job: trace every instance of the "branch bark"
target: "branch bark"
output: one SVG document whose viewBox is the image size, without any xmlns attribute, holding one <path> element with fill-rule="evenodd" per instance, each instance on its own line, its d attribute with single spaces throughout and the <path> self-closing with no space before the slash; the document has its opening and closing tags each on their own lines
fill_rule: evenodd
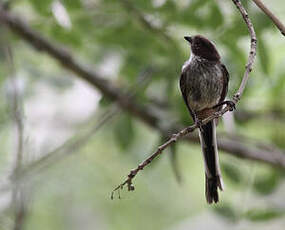
<svg viewBox="0 0 285 230">
<path fill-rule="evenodd" d="M 249 77 L 249 73 L 252 71 L 252 67 L 255 59 L 256 53 L 256 47 L 257 41 L 256 34 L 254 30 L 253 26 L 250 19 L 249 18 L 248 14 L 245 9 L 242 5 L 240 1 L 241 0 L 232 0 L 234 4 L 235 4 L 242 16 L 244 21 L 246 24 L 248 28 L 251 39 L 250 46 L 250 50 L 248 60 L 246 66 L 246 70 L 243 76 L 242 82 L 241 83 L 239 89 L 235 95 L 234 98 L 236 101 L 237 102 L 243 93 L 244 90 Z"/>
<path fill-rule="evenodd" d="M 261 0 L 252 0 L 264 13 L 268 16 L 280 31 L 285 37 L 285 27 L 281 21 L 265 6 Z"/>
</svg>

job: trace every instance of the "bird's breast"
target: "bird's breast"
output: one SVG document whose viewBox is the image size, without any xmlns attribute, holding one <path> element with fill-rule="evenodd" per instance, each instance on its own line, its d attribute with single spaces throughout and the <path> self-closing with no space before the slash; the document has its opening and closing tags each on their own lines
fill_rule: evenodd
<svg viewBox="0 0 285 230">
<path fill-rule="evenodd" d="M 210 108 L 216 105 L 220 100 L 223 88 L 223 74 L 219 63 L 205 62 L 196 62 L 191 61 L 185 69 L 186 73 L 186 82 L 188 90 L 187 101 L 193 111 L 200 111 L 206 108 Z"/>
</svg>

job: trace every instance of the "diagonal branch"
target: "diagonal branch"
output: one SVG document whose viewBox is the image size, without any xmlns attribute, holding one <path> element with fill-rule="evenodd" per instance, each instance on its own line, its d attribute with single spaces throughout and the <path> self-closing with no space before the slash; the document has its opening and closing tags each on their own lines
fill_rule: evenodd
<svg viewBox="0 0 285 230">
<path fill-rule="evenodd" d="M 199 126 L 196 124 L 192 125 L 183 129 L 177 133 L 172 135 L 172 137 L 167 141 L 158 147 L 156 151 L 150 156 L 140 164 L 139 164 L 137 168 L 131 170 L 127 178 L 123 183 L 119 185 L 112 191 L 111 195 L 111 199 L 113 199 L 114 192 L 118 190 L 123 188 L 123 186 L 127 184 L 128 188 L 129 192 L 130 191 L 134 190 L 134 187 L 132 183 L 132 179 L 136 176 L 138 172 L 144 169 L 144 167 L 151 163 L 153 159 L 154 159 L 158 156 L 163 153 L 163 150 L 173 144 L 178 140 L 184 137 L 188 134 L 194 131 Z M 215 118 L 221 117 L 223 114 L 230 110 L 230 106 L 226 106 L 223 110 L 212 115 L 202 121 L 200 125 L 203 125 L 207 123 Z"/>
<path fill-rule="evenodd" d="M 242 81 L 238 90 L 234 96 L 232 101 L 234 105 L 227 104 L 227 106 L 220 111 L 215 113 L 202 121 L 201 125 L 205 124 L 214 119 L 221 117 L 225 113 L 233 110 L 234 106 L 238 103 L 244 91 L 247 82 L 249 77 L 249 73 L 252 71 L 252 67 L 255 59 L 256 53 L 256 45 L 257 41 L 255 32 L 252 24 L 246 11 L 239 0 L 232 0 L 240 12 L 248 28 L 251 39 L 250 44 L 250 50 L 245 72 Z M 163 150 L 173 144 L 178 140 L 190 133 L 194 131 L 199 126 L 196 124 L 183 129 L 175 134 L 173 134 L 171 138 L 166 142 L 160 146 L 158 148 L 154 153 L 140 164 L 135 169 L 131 170 L 127 177 L 127 179 L 113 190 L 111 194 L 111 199 L 113 199 L 114 192 L 120 190 L 118 189 L 123 189 L 124 185 L 127 185 L 129 191 L 135 190 L 133 185 L 132 181 L 139 171 L 143 170 L 147 165 L 151 163 L 153 159 L 154 159 L 163 152 Z M 119 196 L 120 199 L 120 193 Z"/>
<path fill-rule="evenodd" d="M 265 14 L 269 17 L 280 31 L 285 37 L 285 27 L 281 21 L 265 6 L 261 0 L 252 0 Z"/>
</svg>

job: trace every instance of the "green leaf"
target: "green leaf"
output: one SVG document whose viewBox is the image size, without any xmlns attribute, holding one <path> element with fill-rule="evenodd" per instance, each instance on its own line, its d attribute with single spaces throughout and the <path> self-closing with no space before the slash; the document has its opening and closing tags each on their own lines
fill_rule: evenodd
<svg viewBox="0 0 285 230">
<path fill-rule="evenodd" d="M 211 2 L 210 6 L 209 6 L 211 10 L 209 15 L 208 22 L 207 24 L 211 26 L 211 27 L 215 29 L 220 26 L 223 25 L 224 20 L 223 15 L 221 11 L 216 2 Z"/>
<path fill-rule="evenodd" d="M 218 214 L 224 217 L 233 222 L 237 221 L 237 220 L 239 216 L 239 215 L 235 209 L 227 203 L 221 203 L 221 205 L 217 206 L 215 206 L 213 210 Z"/>
<path fill-rule="evenodd" d="M 79 33 L 74 29 L 70 30 L 70 31 L 56 24 L 54 24 L 50 29 L 50 34 L 58 41 L 62 43 L 71 45 L 77 47 L 81 45 L 81 37 Z"/>
<path fill-rule="evenodd" d="M 183 99 L 182 95 L 178 94 L 180 95 L 176 95 L 176 97 L 174 101 L 176 101 L 175 108 L 177 109 L 175 109 L 178 114 L 179 120 L 186 126 L 187 126 L 194 122 L 193 121 L 191 115 L 190 115 L 186 105 Z"/>
<path fill-rule="evenodd" d="M 51 5 L 53 1 L 54 0 L 30 0 L 31 3 L 33 7 L 37 12 L 38 13 L 42 15 L 46 16 L 50 15 L 51 11 L 50 10 Z"/>
<path fill-rule="evenodd" d="M 260 52 L 256 52 L 259 54 L 258 55 L 261 65 L 261 67 L 264 73 L 269 74 L 270 58 L 269 60 L 268 51 L 269 53 L 266 43 L 262 40 L 264 39 L 259 38 L 258 45 L 258 51 Z"/>
<path fill-rule="evenodd" d="M 253 22 L 254 26 L 255 29 L 257 34 L 261 34 L 261 31 L 262 33 L 264 29 L 271 27 L 273 27 L 273 25 L 271 21 L 268 17 L 265 16 L 263 12 L 257 12 L 254 16 Z"/>
<path fill-rule="evenodd" d="M 270 194 L 271 193 L 276 189 L 279 184 L 281 177 L 278 171 L 274 170 L 260 176 L 256 177 L 253 187 L 255 191 L 261 194 L 266 195 Z"/>
<path fill-rule="evenodd" d="M 279 210 L 275 209 L 252 209 L 248 211 L 243 215 L 246 217 L 246 218 L 252 221 L 266 221 L 280 217 L 284 215 L 284 211 Z"/>
<path fill-rule="evenodd" d="M 129 115 L 125 114 L 122 114 L 119 119 L 116 123 L 115 125 L 114 132 L 117 142 L 122 149 L 127 149 L 133 141 L 134 139 L 134 134 L 135 134 L 133 126 L 132 119 Z"/>
<path fill-rule="evenodd" d="M 169 151 L 170 149 L 170 159 L 172 168 L 175 178 L 178 183 L 181 183 L 182 179 L 181 172 L 179 165 L 177 151 L 177 145 L 171 145 Z"/>
<path fill-rule="evenodd" d="M 242 177 L 241 173 L 239 169 L 236 165 L 227 162 L 223 162 L 222 164 L 221 162 L 221 167 L 224 175 L 228 178 L 233 182 L 237 184 L 241 183 L 242 179 Z"/>
<path fill-rule="evenodd" d="M 64 6 L 69 10 L 80 10 L 82 6 L 81 1 L 79 0 L 61 0 Z"/>
<path fill-rule="evenodd" d="M 113 102 L 105 96 L 103 95 L 99 101 L 100 106 L 105 107 L 110 106 Z"/>
</svg>

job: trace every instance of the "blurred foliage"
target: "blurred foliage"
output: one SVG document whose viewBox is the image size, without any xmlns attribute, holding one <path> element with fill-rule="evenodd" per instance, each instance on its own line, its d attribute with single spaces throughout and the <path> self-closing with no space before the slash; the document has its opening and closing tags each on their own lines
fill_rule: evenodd
<svg viewBox="0 0 285 230">
<path fill-rule="evenodd" d="M 175 159 L 183 178 L 181 187 L 177 184 L 167 157 L 162 155 L 153 166 L 146 169 L 135 180 L 136 191 L 132 193 L 122 192 L 122 200 L 110 201 L 108 195 L 114 186 L 161 142 L 161 137 L 154 130 L 150 130 L 131 116 L 121 111 L 78 152 L 51 166 L 49 170 L 39 173 L 34 182 L 26 225 L 26 229 L 199 229 L 206 219 L 214 216 L 216 229 L 231 229 L 232 222 L 240 223 L 246 219 L 249 229 L 269 229 L 273 221 L 277 229 L 284 229 L 285 202 L 284 197 L 284 172 L 262 164 L 250 162 L 222 154 L 220 158 L 226 187 L 225 192 L 221 193 L 221 203 L 213 207 L 206 206 L 204 198 L 204 173 L 199 145 L 179 144 L 171 151 L 170 159 Z M 193 0 L 60 0 L 11 0 L 11 11 L 23 18 L 36 30 L 45 37 L 70 49 L 77 59 L 125 90 L 131 89 L 132 93 L 137 92 L 136 97 L 138 103 L 151 105 L 154 112 L 161 115 L 162 121 L 166 124 L 178 122 L 188 125 L 191 121 L 177 86 L 182 65 L 189 56 L 189 47 L 183 39 L 184 35 L 203 34 L 215 42 L 230 73 L 229 98 L 233 95 L 240 84 L 248 54 L 249 38 L 247 29 L 239 13 L 231 1 Z M 91 100 L 88 95 L 77 103 L 81 96 L 73 91 L 77 84 L 72 74 L 65 71 L 50 58 L 34 51 L 19 38 L 10 34 L 4 27 L 0 27 L 0 70 L 1 96 L 7 100 L 0 100 L 0 141 L 3 153 L 0 158 L 1 172 L 6 172 L 10 165 L 9 147 L 14 151 L 13 128 L 11 124 L 9 93 L 9 75 L 16 74 L 23 85 L 22 94 L 26 137 L 24 146 L 30 160 L 35 159 L 42 152 L 49 152 L 52 146 L 57 146 L 65 139 L 78 131 L 79 127 L 86 123 L 68 111 L 69 107 L 75 107 L 74 114 L 87 113 L 85 107 L 80 107 L 81 103 Z M 258 48 L 257 59 L 244 95 L 237 108 L 259 114 L 270 114 L 243 122 L 235 121 L 235 131 L 244 136 L 285 148 L 285 69 L 284 62 L 285 52 L 284 39 L 266 16 L 250 1 L 242 1 L 246 6 L 258 36 Z M 97 118 L 113 103 L 102 96 L 87 118 Z M 13 221 L 12 214 L 1 207 L 1 229 L 8 229 Z M 7 64 L 5 50 L 8 45 L 12 48 L 15 61 L 13 73 Z M 285 22 L 283 1 L 275 0 L 273 4 L 275 13 Z M 150 67 L 154 69 L 148 76 L 150 80 L 145 84 L 140 83 L 141 74 Z M 35 147 L 36 138 L 47 132 L 51 130 L 48 136 L 42 136 L 39 149 Z M 58 105 L 55 113 L 51 112 L 53 105 Z M 28 117 L 39 111 L 41 116 Z M 263 226 L 257 225 L 257 221 L 263 221 Z M 53 8 L 56 1 L 58 9 Z M 219 129 L 224 128 L 221 121 Z"/>
<path fill-rule="evenodd" d="M 249 210 L 246 214 L 246 218 L 247 218 L 253 221 L 266 221 L 270 220 L 274 218 L 277 218 L 284 215 L 284 211 L 276 210 L 276 208 L 271 208 L 273 209 L 265 209 L 267 210 L 257 209 Z"/>
</svg>

